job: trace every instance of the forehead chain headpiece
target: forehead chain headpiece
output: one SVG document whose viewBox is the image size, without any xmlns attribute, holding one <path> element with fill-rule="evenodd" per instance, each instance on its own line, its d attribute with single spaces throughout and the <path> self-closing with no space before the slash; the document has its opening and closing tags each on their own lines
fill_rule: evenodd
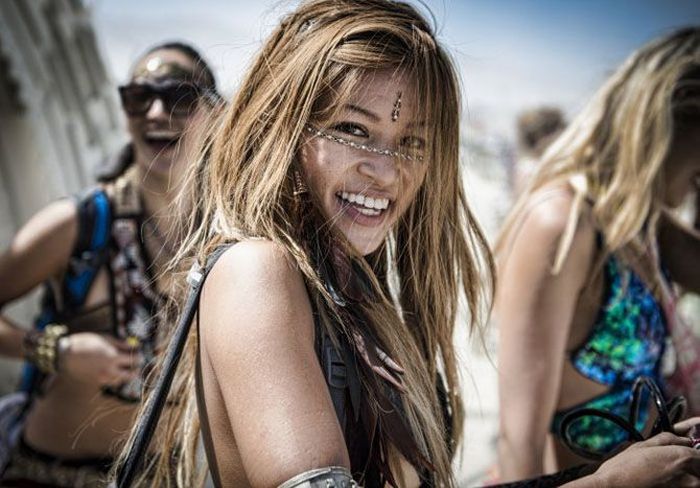
<svg viewBox="0 0 700 488">
<path fill-rule="evenodd" d="M 400 113 L 402 92 L 400 91 L 398 92 L 397 93 L 397 97 L 395 102 L 394 103 L 391 115 L 391 119 L 394 123 L 398 120 Z"/>
<path fill-rule="evenodd" d="M 375 154 L 393 157 L 410 161 L 422 161 L 424 160 L 423 156 L 406 154 L 395 150 L 378 148 L 368 145 L 354 142 L 316 128 L 308 124 L 305 129 L 315 136 L 320 137 L 335 143 L 345 146 Z"/>
</svg>

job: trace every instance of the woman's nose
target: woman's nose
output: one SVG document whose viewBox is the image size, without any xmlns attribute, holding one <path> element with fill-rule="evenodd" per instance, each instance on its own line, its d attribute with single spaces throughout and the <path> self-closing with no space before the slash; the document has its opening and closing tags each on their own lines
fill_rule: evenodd
<svg viewBox="0 0 700 488">
<path fill-rule="evenodd" d="M 379 185 L 383 187 L 388 187 L 394 184 L 398 178 L 398 169 L 394 156 L 378 154 L 365 155 L 359 164 L 358 171 L 364 176 L 373 179 Z"/>
<path fill-rule="evenodd" d="M 146 119 L 157 119 L 167 117 L 167 115 L 163 101 L 159 97 L 155 97 L 148 110 L 146 114 Z"/>
</svg>

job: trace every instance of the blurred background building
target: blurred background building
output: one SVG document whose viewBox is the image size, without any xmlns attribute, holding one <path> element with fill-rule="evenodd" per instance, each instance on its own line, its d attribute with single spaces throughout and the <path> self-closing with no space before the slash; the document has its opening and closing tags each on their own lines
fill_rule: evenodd
<svg viewBox="0 0 700 488">
<path fill-rule="evenodd" d="M 98 48 L 90 10 L 79 0 L 9 0 L 0 2 L 0 246 L 6 247 L 16 230 L 36 211 L 56 198 L 77 192 L 91 183 L 95 166 L 113 150 L 123 136 L 119 130 L 120 112 L 112 83 L 102 54 Z M 36 295 L 9 306 L 6 313 L 22 323 L 29 323 L 36 310 Z M 3 361 L 0 367 L 12 373 L 0 375 L 0 392 L 14 387 L 15 362 Z"/>
</svg>

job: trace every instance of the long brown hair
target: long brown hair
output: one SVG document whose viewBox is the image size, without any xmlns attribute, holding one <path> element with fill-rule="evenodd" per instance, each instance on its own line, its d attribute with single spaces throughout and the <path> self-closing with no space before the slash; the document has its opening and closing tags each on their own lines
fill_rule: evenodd
<svg viewBox="0 0 700 488">
<path fill-rule="evenodd" d="M 182 201 L 190 205 L 185 238 L 173 269 L 178 269 L 195 259 L 202 261 L 221 243 L 255 236 L 283 245 L 304 275 L 312 303 L 333 315 L 337 309 L 318 272 L 318 259 L 314 259 L 294 191 L 294 171 L 300 167 L 297 157 L 308 123 L 321 127 L 360 85 L 364 75 L 380 69 L 395 69 L 410 76 L 425 124 L 425 162 L 429 166 L 424 183 L 382 247 L 370 260 L 357 255 L 328 224 L 330 242 L 368 279 L 373 299 L 356 302 L 356 306 L 367 318 L 367 334 L 406 370 L 403 378 L 407 393 L 402 397 L 406 423 L 418 449 L 431 467 L 436 484 L 452 486 L 450 445 L 459 442 L 462 429 L 462 406 L 453 337 L 460 297 L 465 296 L 472 327 L 480 324 L 492 295 L 492 259 L 485 239 L 467 203 L 459 168 L 459 85 L 452 61 L 436 39 L 430 26 L 415 8 L 405 3 L 386 0 L 311 0 L 285 17 L 267 40 L 226 112 L 213 123 L 199 160 L 191 167 Z M 179 403 L 165 412 L 159 426 L 159 445 L 179 447 L 177 485 L 191 486 L 198 482 L 195 453 L 199 428 L 193 384 L 197 337 L 191 335 L 172 393 Z M 172 459 L 169 452 L 158 451 L 149 466 L 149 486 L 171 485 Z M 448 402 L 454 421 L 451 439 L 446 439 L 446 428 L 434 381 L 439 369 L 446 377 Z M 333 338 L 342 335 L 351 343 L 354 324 L 337 315 L 322 324 Z M 377 382 L 366 381 L 367 401 L 378 398 Z"/>
</svg>

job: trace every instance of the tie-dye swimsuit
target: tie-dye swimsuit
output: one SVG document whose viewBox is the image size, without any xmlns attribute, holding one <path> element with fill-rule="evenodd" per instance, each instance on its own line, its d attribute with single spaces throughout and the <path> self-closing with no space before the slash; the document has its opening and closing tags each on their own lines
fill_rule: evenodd
<svg viewBox="0 0 700 488">
<path fill-rule="evenodd" d="M 608 391 L 576 406 L 555 413 L 551 427 L 552 434 L 559 435 L 559 427 L 564 416 L 572 410 L 583 407 L 607 410 L 625 418 L 629 418 L 630 392 L 635 379 L 642 375 L 649 376 L 662 386 L 660 367 L 667 334 L 666 321 L 662 305 L 639 276 L 626 267 L 612 255 L 605 264 L 605 282 L 606 290 L 604 303 L 588 338 L 583 345 L 570 354 L 570 359 L 575 369 L 587 378 L 610 387 Z M 628 438 L 626 432 L 608 421 L 597 417 L 584 417 L 571 425 L 569 430 L 572 440 L 581 447 L 601 453 L 609 452 Z M 641 407 L 637 428 L 641 430 L 649 414 Z"/>
</svg>

